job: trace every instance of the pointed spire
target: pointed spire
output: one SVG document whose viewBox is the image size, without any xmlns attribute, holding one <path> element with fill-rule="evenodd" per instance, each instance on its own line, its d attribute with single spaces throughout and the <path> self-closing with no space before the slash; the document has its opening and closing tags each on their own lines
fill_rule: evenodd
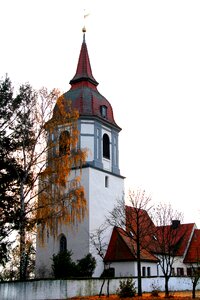
<svg viewBox="0 0 200 300">
<path fill-rule="evenodd" d="M 98 83 L 95 79 L 92 74 L 92 70 L 91 68 L 90 61 L 88 53 L 87 46 L 85 40 L 85 34 L 86 30 L 84 26 L 82 30 L 83 32 L 83 41 L 79 57 L 76 73 L 72 80 L 71 79 L 70 84 L 74 84 L 78 82 L 84 81 L 88 81 L 97 87 Z"/>
</svg>

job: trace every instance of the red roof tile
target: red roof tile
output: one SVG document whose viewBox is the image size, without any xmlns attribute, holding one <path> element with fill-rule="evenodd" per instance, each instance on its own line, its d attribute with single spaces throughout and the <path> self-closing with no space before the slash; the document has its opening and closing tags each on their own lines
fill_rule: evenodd
<svg viewBox="0 0 200 300">
<path fill-rule="evenodd" d="M 137 256 L 136 255 L 136 244 L 134 240 L 130 237 L 129 237 L 127 232 L 120 228 L 114 226 L 110 242 L 104 260 L 108 262 L 115 261 L 136 261 Z M 143 248 L 141 251 L 141 260 L 144 261 L 151 261 L 157 262 L 158 260 L 155 256 Z"/>
<path fill-rule="evenodd" d="M 168 253 L 172 247 L 175 249 L 174 256 L 183 256 L 187 252 L 184 262 L 193 262 L 200 259 L 200 230 L 195 230 L 195 223 L 185 224 L 180 224 L 178 221 L 175 228 L 173 225 L 161 226 L 155 226 L 153 222 L 146 211 L 142 209 L 139 211 L 132 207 L 126 205 L 126 219 L 127 217 L 126 231 L 117 227 L 114 228 L 104 261 L 123 261 L 136 260 L 136 243 L 130 234 L 135 234 L 138 222 L 139 222 L 141 238 L 141 259 L 149 261 L 157 261 L 157 259 L 152 253 L 158 254 L 162 252 Z M 165 249 L 161 249 L 163 245 Z M 139 215 L 139 221 L 137 220 Z M 164 241 L 162 246 L 162 240 Z"/>
<path fill-rule="evenodd" d="M 192 239 L 187 252 L 186 257 L 185 255 L 184 263 L 200 263 L 200 231 L 199 229 L 195 229 L 194 232 Z"/>
<path fill-rule="evenodd" d="M 108 123 L 113 126 L 116 130 L 120 131 L 121 129 L 116 123 L 114 119 L 113 110 L 111 105 L 107 99 L 98 92 L 97 87 L 98 83 L 93 76 L 89 57 L 86 43 L 84 38 L 81 48 L 76 73 L 72 80 L 70 81 L 71 89 L 67 92 L 63 94 L 64 98 L 64 105 L 67 110 L 67 101 L 70 100 L 72 108 L 78 110 L 80 117 L 85 118 L 95 118 L 100 119 L 104 124 Z M 106 116 L 102 115 L 102 106 L 105 106 L 107 110 Z M 58 110 L 56 105 L 54 109 L 53 117 L 56 115 Z"/>
<path fill-rule="evenodd" d="M 92 74 L 92 70 L 91 67 L 88 53 L 87 46 L 85 42 L 85 35 L 84 33 L 83 41 L 79 57 L 76 73 L 72 80 L 70 82 L 71 85 L 75 85 L 75 84 L 80 82 L 81 81 L 87 81 L 91 83 L 95 86 L 99 85 L 98 84 L 98 83 L 94 78 Z"/>
<path fill-rule="evenodd" d="M 161 245 L 162 244 L 161 239 L 165 241 L 170 241 L 165 243 L 166 254 L 168 251 L 168 247 L 174 246 L 175 250 L 175 251 L 174 255 L 179 256 L 183 256 L 186 250 L 191 238 L 194 229 L 195 223 L 190 223 L 192 224 L 179 224 L 177 228 L 173 228 L 173 226 L 172 225 L 162 226 L 158 226 L 157 229 L 157 237 L 159 241 L 160 239 L 159 245 Z"/>
<path fill-rule="evenodd" d="M 129 206 L 126 206 L 126 231 L 129 232 L 129 231 L 135 234 L 137 234 L 137 227 L 139 227 L 141 243 L 142 247 L 145 248 L 151 249 L 152 239 L 154 242 L 154 238 L 156 231 L 156 227 L 153 222 L 146 210 L 142 209 L 137 209 L 133 207 Z"/>
</svg>

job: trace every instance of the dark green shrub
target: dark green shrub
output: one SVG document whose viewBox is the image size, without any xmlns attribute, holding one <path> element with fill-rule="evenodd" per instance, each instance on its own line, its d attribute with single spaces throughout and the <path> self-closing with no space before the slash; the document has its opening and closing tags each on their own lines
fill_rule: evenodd
<svg viewBox="0 0 200 300">
<path fill-rule="evenodd" d="M 118 291 L 117 289 L 117 293 L 120 298 L 133 297 L 137 294 L 136 293 L 135 283 L 132 278 L 131 278 L 124 280 L 120 280 L 120 285 Z"/>
<path fill-rule="evenodd" d="M 52 259 L 53 261 L 52 268 L 54 275 L 55 278 L 61 278 L 74 277 L 77 272 L 77 267 L 75 263 L 71 260 L 72 252 L 70 251 L 66 250 L 62 252 L 60 252 L 56 255 L 57 254 L 54 254 Z"/>
<path fill-rule="evenodd" d="M 82 259 L 78 260 L 77 267 L 77 274 L 75 275 L 82 277 L 90 277 L 92 276 L 96 266 L 96 260 L 90 253 L 83 257 Z"/>
<path fill-rule="evenodd" d="M 88 254 L 83 258 L 77 261 L 77 263 L 73 262 L 71 258 L 73 252 L 66 250 L 65 251 L 54 254 L 52 259 L 53 261 L 52 268 L 54 275 L 55 278 L 59 278 L 80 277 L 91 277 L 95 269 L 96 265 L 96 261 L 94 257 L 90 254 Z"/>
</svg>

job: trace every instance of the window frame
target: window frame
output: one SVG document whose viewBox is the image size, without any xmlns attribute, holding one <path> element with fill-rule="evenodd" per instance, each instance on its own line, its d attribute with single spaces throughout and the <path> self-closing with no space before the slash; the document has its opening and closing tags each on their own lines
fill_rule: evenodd
<svg viewBox="0 0 200 300">
<path fill-rule="evenodd" d="M 111 160 L 110 159 L 110 138 L 108 134 L 106 133 L 104 133 L 103 136 L 103 158 Z"/>
<path fill-rule="evenodd" d="M 105 105 L 101 105 L 100 107 L 100 111 L 101 115 L 103 118 L 107 118 L 107 106 Z"/>
<path fill-rule="evenodd" d="M 63 233 L 60 237 L 59 242 L 59 252 L 62 253 L 67 250 L 67 240 L 65 235 Z"/>
<path fill-rule="evenodd" d="M 105 187 L 108 188 L 109 186 L 109 176 L 106 175 L 105 178 Z"/>
</svg>

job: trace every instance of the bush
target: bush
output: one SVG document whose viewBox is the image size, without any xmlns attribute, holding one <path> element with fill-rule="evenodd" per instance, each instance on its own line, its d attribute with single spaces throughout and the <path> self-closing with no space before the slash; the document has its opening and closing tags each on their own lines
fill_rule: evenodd
<svg viewBox="0 0 200 300">
<path fill-rule="evenodd" d="M 53 260 L 52 268 L 54 275 L 55 278 L 59 278 L 80 277 L 91 277 L 93 273 L 96 266 L 96 261 L 95 259 L 90 253 L 83 258 L 77 261 L 77 263 L 73 262 L 71 258 L 73 252 L 66 250 L 55 255 L 54 253 L 52 260 Z"/>
<path fill-rule="evenodd" d="M 81 277 L 90 277 L 92 276 L 96 266 L 96 259 L 89 253 L 83 258 L 79 260 L 78 259 L 77 268 L 77 275 Z"/>
<path fill-rule="evenodd" d="M 120 286 L 118 290 L 117 289 L 117 293 L 120 298 L 133 297 L 137 294 L 136 293 L 135 283 L 132 278 L 130 278 L 126 280 L 120 280 Z"/>
<path fill-rule="evenodd" d="M 55 278 L 61 278 L 74 277 L 77 272 L 77 267 L 75 263 L 71 260 L 72 253 L 73 252 L 66 250 L 62 252 L 59 252 L 56 256 L 54 253 L 52 260 L 53 258 L 53 262 L 52 267 Z"/>
</svg>

